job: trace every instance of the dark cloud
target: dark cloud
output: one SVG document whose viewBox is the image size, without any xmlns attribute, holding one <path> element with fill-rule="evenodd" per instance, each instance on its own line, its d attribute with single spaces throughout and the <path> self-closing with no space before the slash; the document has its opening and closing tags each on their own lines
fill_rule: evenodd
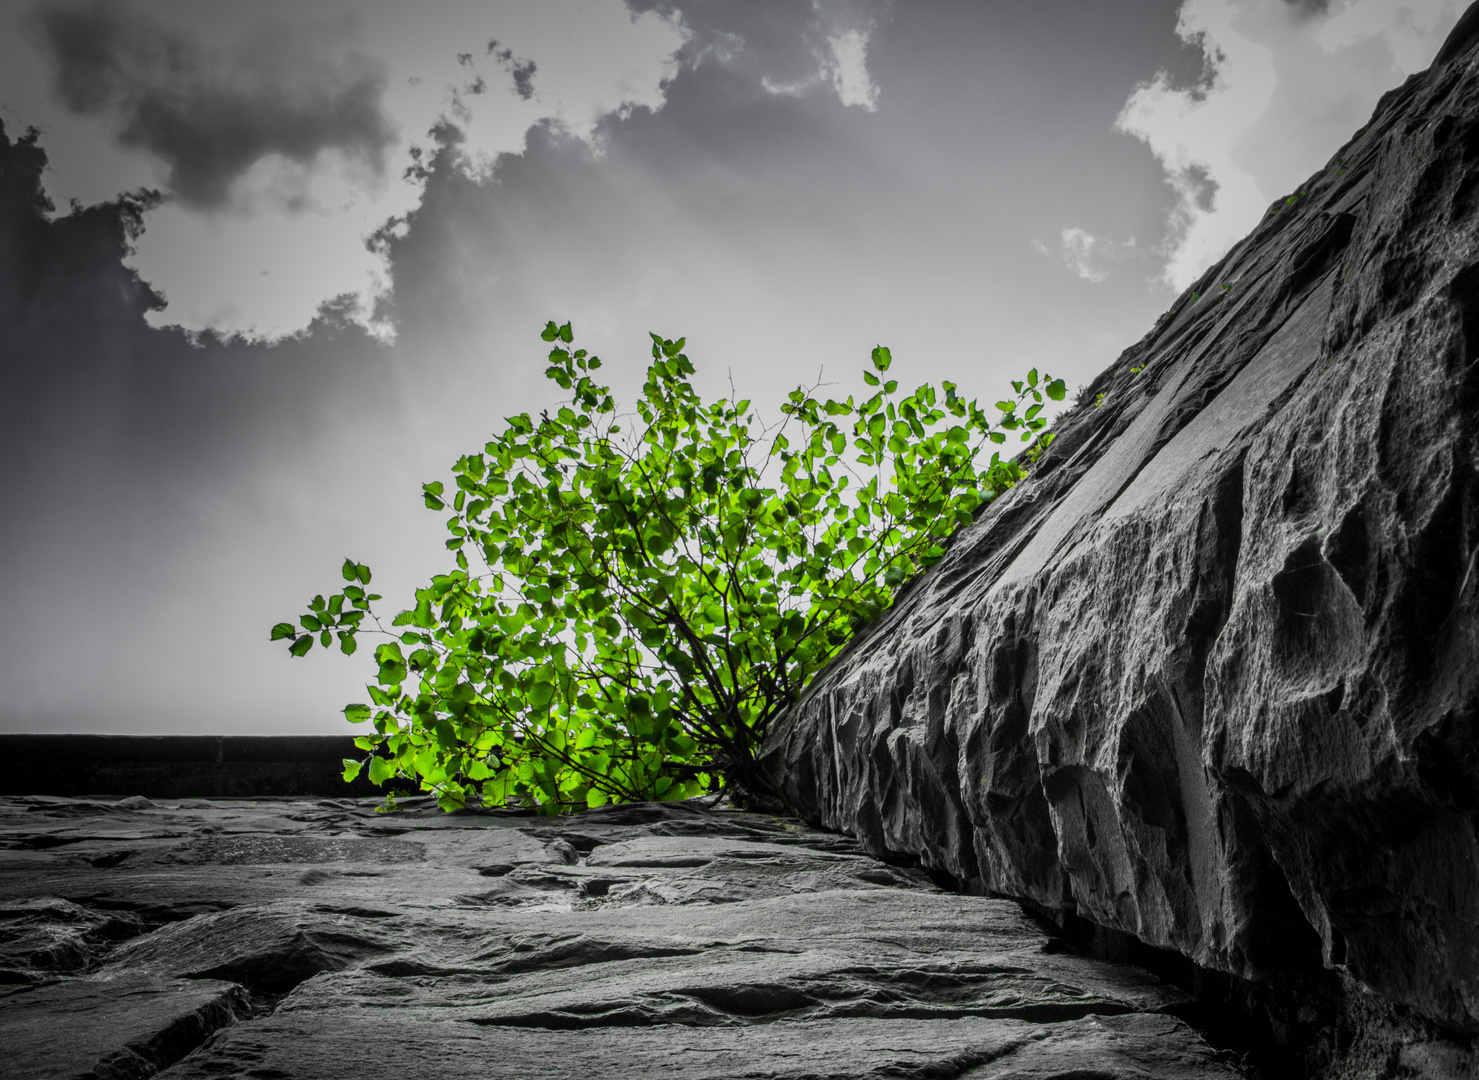
<svg viewBox="0 0 1479 1080">
<path fill-rule="evenodd" d="M 250 670 L 268 610 L 252 613 L 252 589 L 289 608 L 304 587 L 290 585 L 295 564 L 321 572 L 344 553 L 318 552 L 274 507 L 301 498 L 309 519 L 332 513 L 336 492 L 352 498 L 365 484 L 345 417 L 370 425 L 397 408 L 393 353 L 327 312 L 305 336 L 271 347 L 152 329 L 143 318 L 161 300 L 124 262 L 147 204 L 129 197 L 53 218 L 41 185 L 47 158 L 35 132 L 12 141 L 0 124 L 0 506 L 0 687 L 0 728 L 91 725 L 90 730 L 178 730 L 199 715 L 205 671 Z M 218 693 L 232 699 L 250 688 L 217 680 Z M 268 657 L 254 679 L 278 677 Z M 305 699 L 304 710 L 283 722 L 301 722 L 314 706 Z M 212 704 L 211 712 L 243 712 L 239 706 Z"/>
<path fill-rule="evenodd" d="M 168 166 L 171 194 L 195 208 L 219 208 L 229 200 L 231 184 L 261 158 L 276 154 L 304 164 L 324 150 L 336 149 L 378 170 L 386 148 L 397 139 L 397 127 L 381 107 L 389 71 L 381 60 L 339 48 L 333 26 L 306 31 L 264 21 L 228 55 L 220 55 L 114 0 L 87 4 L 37 8 L 29 18 L 29 29 L 53 66 L 53 91 L 65 106 L 76 113 L 112 118 L 120 144 L 152 153 Z"/>
<path fill-rule="evenodd" d="M 1205 32 L 1199 32 L 1180 42 L 1180 46 L 1171 54 L 1170 61 L 1162 66 L 1158 74 L 1171 87 L 1178 91 L 1187 93 L 1194 102 L 1204 101 L 1215 85 L 1220 68 L 1226 59 L 1225 54 L 1214 45 L 1209 45 Z"/>
<path fill-rule="evenodd" d="M 1295 10 L 1296 16 L 1302 20 L 1324 15 L 1328 13 L 1330 5 L 1330 0 L 1284 0 L 1284 3 Z"/>
<path fill-rule="evenodd" d="M 534 94 L 533 77 L 537 70 L 537 66 L 534 61 L 516 57 L 511 50 L 494 39 L 489 41 L 487 48 L 488 54 L 494 57 L 510 74 L 514 82 L 515 91 L 522 100 L 530 100 Z"/>
<path fill-rule="evenodd" d="M 312 428 L 348 389 L 354 396 L 391 353 L 348 323 L 329 302 L 309 330 L 276 346 L 149 327 L 144 316 L 163 301 L 125 262 L 150 203 L 133 195 L 54 218 L 41 184 L 46 163 L 43 138 L 33 131 L 12 142 L 0 123 L 0 380 L 0 453 L 8 466 L 91 456 L 114 467 L 183 474 L 219 469 L 253 442 Z M 17 469 L 0 470 L 0 490 L 17 483 Z M 353 368 L 358 378 L 344 381 L 344 369 Z"/>
<path fill-rule="evenodd" d="M 94 444 L 112 426 L 98 414 L 97 405 L 118 399 L 131 323 L 143 326 L 143 315 L 161 302 L 151 289 L 121 263 L 139 229 L 145 204 L 131 197 L 49 221 L 52 204 L 42 191 L 41 178 L 47 161 L 34 130 L 12 144 L 0 124 L 0 381 L 0 451 L 7 466 L 0 476 L 0 492 L 41 472 L 47 456 Z M 3 519 L 13 528 L 25 518 L 6 515 Z"/>
<path fill-rule="evenodd" d="M 1212 212 L 1215 205 L 1215 199 L 1219 186 L 1205 166 L 1194 163 L 1183 170 L 1179 179 L 1190 195 L 1197 209 L 1203 212 Z"/>
<path fill-rule="evenodd" d="M 531 60 L 519 60 L 511 67 L 511 73 L 515 83 L 515 90 L 521 98 L 527 100 L 533 96 L 533 76 L 536 70 L 536 64 Z"/>
</svg>

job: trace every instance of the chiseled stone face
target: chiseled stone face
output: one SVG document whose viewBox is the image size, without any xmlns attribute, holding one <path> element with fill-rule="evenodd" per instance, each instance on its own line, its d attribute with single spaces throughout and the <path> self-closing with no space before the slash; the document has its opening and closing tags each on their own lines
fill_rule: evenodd
<svg viewBox="0 0 1479 1080">
<path fill-rule="evenodd" d="M 0 853 L 0 1077 L 266 1077 L 322 1080 L 409 1077 L 787 1078 L 880 1076 L 1169 1078 L 1231 1080 L 1241 1074 L 1180 1019 L 1189 998 L 1140 969 L 1078 956 L 1051 939 L 1011 901 L 945 893 L 920 871 L 887 866 L 861 853 L 854 842 L 783 819 L 670 804 L 609 808 L 558 821 L 507 815 L 444 815 L 420 799 L 398 813 L 376 814 L 371 800 L 111 801 L 24 797 L 0 800 L 0 831 L 13 842 Z"/>
<path fill-rule="evenodd" d="M 956 536 L 947 557 L 915 581 L 896 607 L 821 676 L 766 749 L 776 784 L 803 817 L 857 835 L 871 852 L 907 852 L 975 887 L 1077 915 L 1210 967 L 1262 982 L 1331 971 L 1452 1030 L 1479 1034 L 1479 621 L 1479 50 L 1458 39 L 1441 64 L 1383 97 L 1370 123 L 1210 271 L 1078 399 L 1034 473 Z"/>
</svg>

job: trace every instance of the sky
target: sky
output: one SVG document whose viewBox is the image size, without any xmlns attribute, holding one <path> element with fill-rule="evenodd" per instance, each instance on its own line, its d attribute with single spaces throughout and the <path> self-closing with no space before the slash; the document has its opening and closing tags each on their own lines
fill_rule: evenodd
<svg viewBox="0 0 1479 1080">
<path fill-rule="evenodd" d="M 621 398 L 631 400 L 648 361 L 648 331 L 687 339 L 701 391 L 778 403 L 797 382 L 822 380 L 849 391 L 874 344 L 889 345 L 905 384 L 949 379 L 986 401 L 1032 366 L 1083 385 L 1141 336 L 1172 299 L 1365 123 L 1381 94 L 1425 67 L 1464 7 L 1455 0 L 487 0 L 254 0 L 4 0 L 0 15 L 0 731 L 257 734 L 349 731 L 339 711 L 374 673 L 367 653 L 289 659 L 267 630 L 334 586 L 345 556 L 369 564 L 390 613 L 447 563 L 440 516 L 425 510 L 418 491 L 515 414 L 554 402 L 538 334 L 547 319 L 570 320 Z"/>
</svg>

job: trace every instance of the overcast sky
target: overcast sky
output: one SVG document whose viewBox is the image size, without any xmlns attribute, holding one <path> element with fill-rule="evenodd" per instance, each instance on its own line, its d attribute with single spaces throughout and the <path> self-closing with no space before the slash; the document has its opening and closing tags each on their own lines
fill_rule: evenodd
<svg viewBox="0 0 1479 1080">
<path fill-rule="evenodd" d="M 2 2 L 0 14 L 0 731 L 345 732 L 340 706 L 363 697 L 368 655 L 288 659 L 266 630 L 336 582 L 345 555 L 371 564 L 390 611 L 445 561 L 439 516 L 423 509 L 418 487 L 484 441 L 504 416 L 553 401 L 537 334 L 547 318 L 568 319 L 628 401 L 647 363 L 646 332 L 687 337 L 702 389 L 776 402 L 800 379 L 852 380 L 875 343 L 889 344 L 905 381 L 952 379 L 987 400 L 1031 365 L 1083 384 L 1144 333 L 1172 298 L 1363 125 L 1380 94 L 1425 67 L 1464 6 L 1454 0 L 775 0 L 334 0 Z"/>
</svg>

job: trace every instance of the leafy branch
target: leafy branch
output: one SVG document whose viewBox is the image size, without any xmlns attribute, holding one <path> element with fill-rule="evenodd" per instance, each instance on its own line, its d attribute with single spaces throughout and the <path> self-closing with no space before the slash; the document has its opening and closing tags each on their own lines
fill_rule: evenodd
<svg viewBox="0 0 1479 1080">
<path fill-rule="evenodd" d="M 683 342 L 652 335 L 652 363 L 633 413 L 620 416 L 609 388 L 596 382 L 599 358 L 573 347 L 572 325 L 550 322 L 541 335 L 551 346 L 546 375 L 571 396 L 539 417 L 516 415 L 479 452 L 461 456 L 452 468 L 453 485 L 423 484 L 426 506 L 445 513 L 454 568 L 433 578 L 386 630 L 374 612 L 368 566 L 346 559 L 342 591 L 314 597 L 296 623 L 278 623 L 271 632 L 296 657 L 335 641 L 350 655 L 361 631 L 381 635 L 369 703 L 347 706 L 347 719 L 372 722 L 374 733 L 355 740 L 367 757 L 345 763 L 347 780 L 367 766 L 373 783 L 404 777 L 435 794 L 443 808 L 525 802 L 549 811 L 628 800 L 685 798 L 726 787 L 742 799 L 768 795 L 756 758 L 772 723 L 860 627 L 882 615 L 906 581 L 942 556 L 947 536 L 1014 483 L 1052 440 L 1042 411 L 1065 396 L 1064 382 L 1032 371 L 988 412 L 948 382 L 900 395 L 888 348 L 873 349 L 865 395 L 821 399 L 815 387 L 794 389 L 768 426 L 745 400 L 700 400 Z M 1016 460 L 1000 455 L 1009 437 L 1026 444 Z"/>
</svg>

